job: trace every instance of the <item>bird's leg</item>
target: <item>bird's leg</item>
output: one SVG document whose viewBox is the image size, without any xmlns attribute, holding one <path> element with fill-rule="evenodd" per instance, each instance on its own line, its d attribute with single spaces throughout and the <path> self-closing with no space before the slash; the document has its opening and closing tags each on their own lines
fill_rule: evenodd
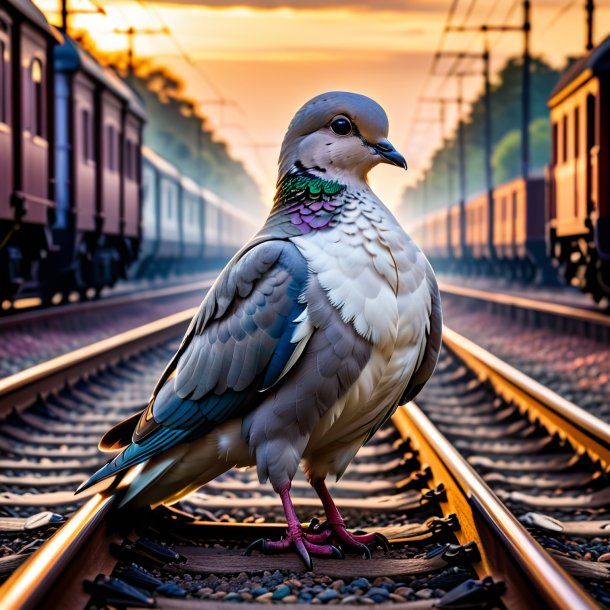
<svg viewBox="0 0 610 610">
<path fill-rule="evenodd" d="M 339 549 L 329 544 L 317 544 L 307 538 L 302 529 L 290 496 L 290 481 L 275 489 L 281 499 L 288 526 L 286 537 L 278 541 L 273 541 L 262 539 L 256 540 L 247 547 L 245 554 L 249 556 L 254 549 L 259 550 L 265 554 L 280 553 L 292 549 L 296 551 L 310 571 L 313 567 L 311 555 L 317 556 L 342 558 L 343 556 Z"/>
<path fill-rule="evenodd" d="M 368 546 L 381 546 L 384 550 L 388 551 L 388 542 L 384 535 L 377 533 L 360 534 L 360 535 L 350 533 L 347 529 L 344 521 L 336 506 L 332 497 L 325 483 L 324 479 L 319 478 L 309 481 L 315 490 L 322 502 L 327 519 L 326 523 L 332 534 L 331 538 L 337 541 L 344 549 L 356 552 L 362 552 L 369 559 L 371 554 Z M 325 534 L 306 534 L 308 539 L 312 540 L 316 540 L 315 536 L 320 536 L 320 541 Z M 327 535 L 325 539 L 329 539 Z"/>
</svg>

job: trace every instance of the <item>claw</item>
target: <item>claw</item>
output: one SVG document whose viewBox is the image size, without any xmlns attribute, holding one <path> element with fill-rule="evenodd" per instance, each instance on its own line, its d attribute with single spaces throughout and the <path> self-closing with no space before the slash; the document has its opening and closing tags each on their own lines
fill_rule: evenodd
<svg viewBox="0 0 610 610">
<path fill-rule="evenodd" d="M 371 551 L 368 546 L 364 545 L 362 545 L 363 555 L 366 560 L 367 558 L 367 560 L 372 558 L 372 554 Z"/>
<path fill-rule="evenodd" d="M 341 549 L 333 545 L 331 545 L 332 553 L 332 557 L 339 559 L 345 559 L 345 556 Z"/>
<path fill-rule="evenodd" d="M 386 536 L 377 532 L 378 533 L 374 533 L 375 540 L 378 546 L 382 548 L 384 552 L 384 554 L 386 554 L 390 551 L 389 541 Z"/>
<path fill-rule="evenodd" d="M 250 543 L 246 548 L 244 552 L 244 556 L 250 556 L 254 550 L 260 550 L 262 553 L 265 545 L 265 538 L 260 538 Z"/>
<path fill-rule="evenodd" d="M 304 542 L 301 538 L 293 540 L 293 544 L 298 554 L 307 568 L 307 571 L 313 571 L 313 566 L 312 560 L 307 550 Z"/>
</svg>

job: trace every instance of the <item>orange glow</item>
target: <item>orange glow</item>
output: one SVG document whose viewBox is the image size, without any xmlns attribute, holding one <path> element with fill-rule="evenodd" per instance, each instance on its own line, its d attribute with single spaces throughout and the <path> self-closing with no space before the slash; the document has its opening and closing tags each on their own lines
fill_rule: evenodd
<svg viewBox="0 0 610 610">
<path fill-rule="evenodd" d="M 270 204 L 276 177 L 276 161 L 283 134 L 295 110 L 309 98 L 325 90 L 347 89 L 370 95 L 384 106 L 390 118 L 390 140 L 408 159 L 410 170 L 404 174 L 391 167 L 378 167 L 371 175 L 372 185 L 391 208 L 395 206 L 405 185 L 414 181 L 441 140 L 440 128 L 434 125 L 416 135 L 410 133 L 417 97 L 421 95 L 451 0 L 425 1 L 330 1 L 324 4 L 318 1 L 286 2 L 283 8 L 263 9 L 253 7 L 265 3 L 243 1 L 230 8 L 228 1 L 206 3 L 98 0 L 108 15 L 74 15 L 71 22 L 74 29 L 87 29 L 101 50 L 114 51 L 125 48 L 125 37 L 112 32 L 133 24 L 143 28 L 157 28 L 166 23 L 194 65 L 188 65 L 173 39 L 165 35 L 143 36 L 136 38 L 136 55 L 170 66 L 187 84 L 187 94 L 195 100 L 218 99 L 218 89 L 224 99 L 237 101 L 242 109 L 215 104 L 201 107 L 237 158 L 242 159 L 263 190 L 264 197 Z M 566 56 L 582 52 L 584 37 L 584 19 L 580 2 L 545 29 L 565 1 L 549 0 L 532 5 L 532 51 L 544 55 L 558 66 Z M 497 46 L 492 33 L 492 65 L 496 71 L 509 56 L 521 52 L 518 34 L 504 34 Z M 469 24 L 483 23 L 495 5 L 491 21 L 504 21 L 507 5 L 490 0 L 478 0 Z M 444 48 L 479 50 L 482 43 L 471 35 L 450 34 Z M 597 42 L 602 40 L 610 29 L 610 12 L 599 6 L 596 17 Z M 58 22 L 57 0 L 37 0 L 54 24 Z M 468 78 L 465 92 L 470 99 L 481 90 L 480 78 Z M 444 79 L 432 78 L 427 94 L 440 93 Z M 88 0 L 70 0 L 74 8 L 92 8 Z M 446 95 L 455 95 L 453 82 L 447 81 L 442 92 Z M 448 108 L 448 126 L 456 121 L 454 108 Z M 237 122 L 246 127 L 251 139 L 233 127 Z M 521 11 L 518 5 L 509 23 L 518 23 Z M 460 23 L 463 8 L 461 1 L 455 22 Z M 436 116 L 436 109 L 430 108 L 429 116 Z M 475 61 L 469 69 L 478 69 Z"/>
</svg>

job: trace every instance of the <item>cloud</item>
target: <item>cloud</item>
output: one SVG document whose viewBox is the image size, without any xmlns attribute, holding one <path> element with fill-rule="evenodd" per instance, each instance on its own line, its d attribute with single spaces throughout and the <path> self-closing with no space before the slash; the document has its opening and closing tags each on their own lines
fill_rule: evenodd
<svg viewBox="0 0 610 610">
<path fill-rule="evenodd" d="M 199 0 L 161 0 L 161 3 L 190 5 L 195 4 L 209 8 L 250 8 L 262 10 L 287 9 L 304 10 L 323 10 L 350 9 L 368 11 L 414 11 L 418 10 L 428 12 L 447 11 L 447 2 L 442 0 L 432 2 L 426 0 L 291 0 L 207 0 L 203 3 Z"/>
</svg>

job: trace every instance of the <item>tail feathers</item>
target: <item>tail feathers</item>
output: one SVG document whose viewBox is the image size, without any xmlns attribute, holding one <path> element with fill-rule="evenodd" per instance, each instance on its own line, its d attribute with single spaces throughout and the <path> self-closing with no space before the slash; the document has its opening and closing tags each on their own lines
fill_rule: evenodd
<svg viewBox="0 0 610 610">
<path fill-rule="evenodd" d="M 130 485 L 120 503 L 119 508 L 127 505 L 154 485 L 184 456 L 188 449 L 188 445 L 183 445 L 171 449 L 159 457 L 150 459 L 145 465 L 143 469 Z"/>
<path fill-rule="evenodd" d="M 132 441 L 132 437 L 135 429 L 141 417 L 142 412 L 138 412 L 127 419 L 116 425 L 105 433 L 98 445 L 100 450 L 108 452 L 122 449 L 129 445 Z"/>
<path fill-rule="evenodd" d="M 121 471 L 123 468 L 119 469 L 114 466 L 113 461 L 110 461 L 95 473 L 86 481 L 79 486 L 75 492 L 75 496 L 76 495 L 91 487 L 101 481 Z"/>
<path fill-rule="evenodd" d="M 144 440 L 141 444 L 133 443 L 128 446 L 116 457 L 97 472 L 77 490 L 77 493 L 89 487 L 99 481 L 107 477 L 122 471 L 130 467 L 144 462 L 155 455 L 160 455 L 172 447 L 180 444 L 191 432 L 187 430 L 164 428 L 156 434 Z"/>
</svg>

